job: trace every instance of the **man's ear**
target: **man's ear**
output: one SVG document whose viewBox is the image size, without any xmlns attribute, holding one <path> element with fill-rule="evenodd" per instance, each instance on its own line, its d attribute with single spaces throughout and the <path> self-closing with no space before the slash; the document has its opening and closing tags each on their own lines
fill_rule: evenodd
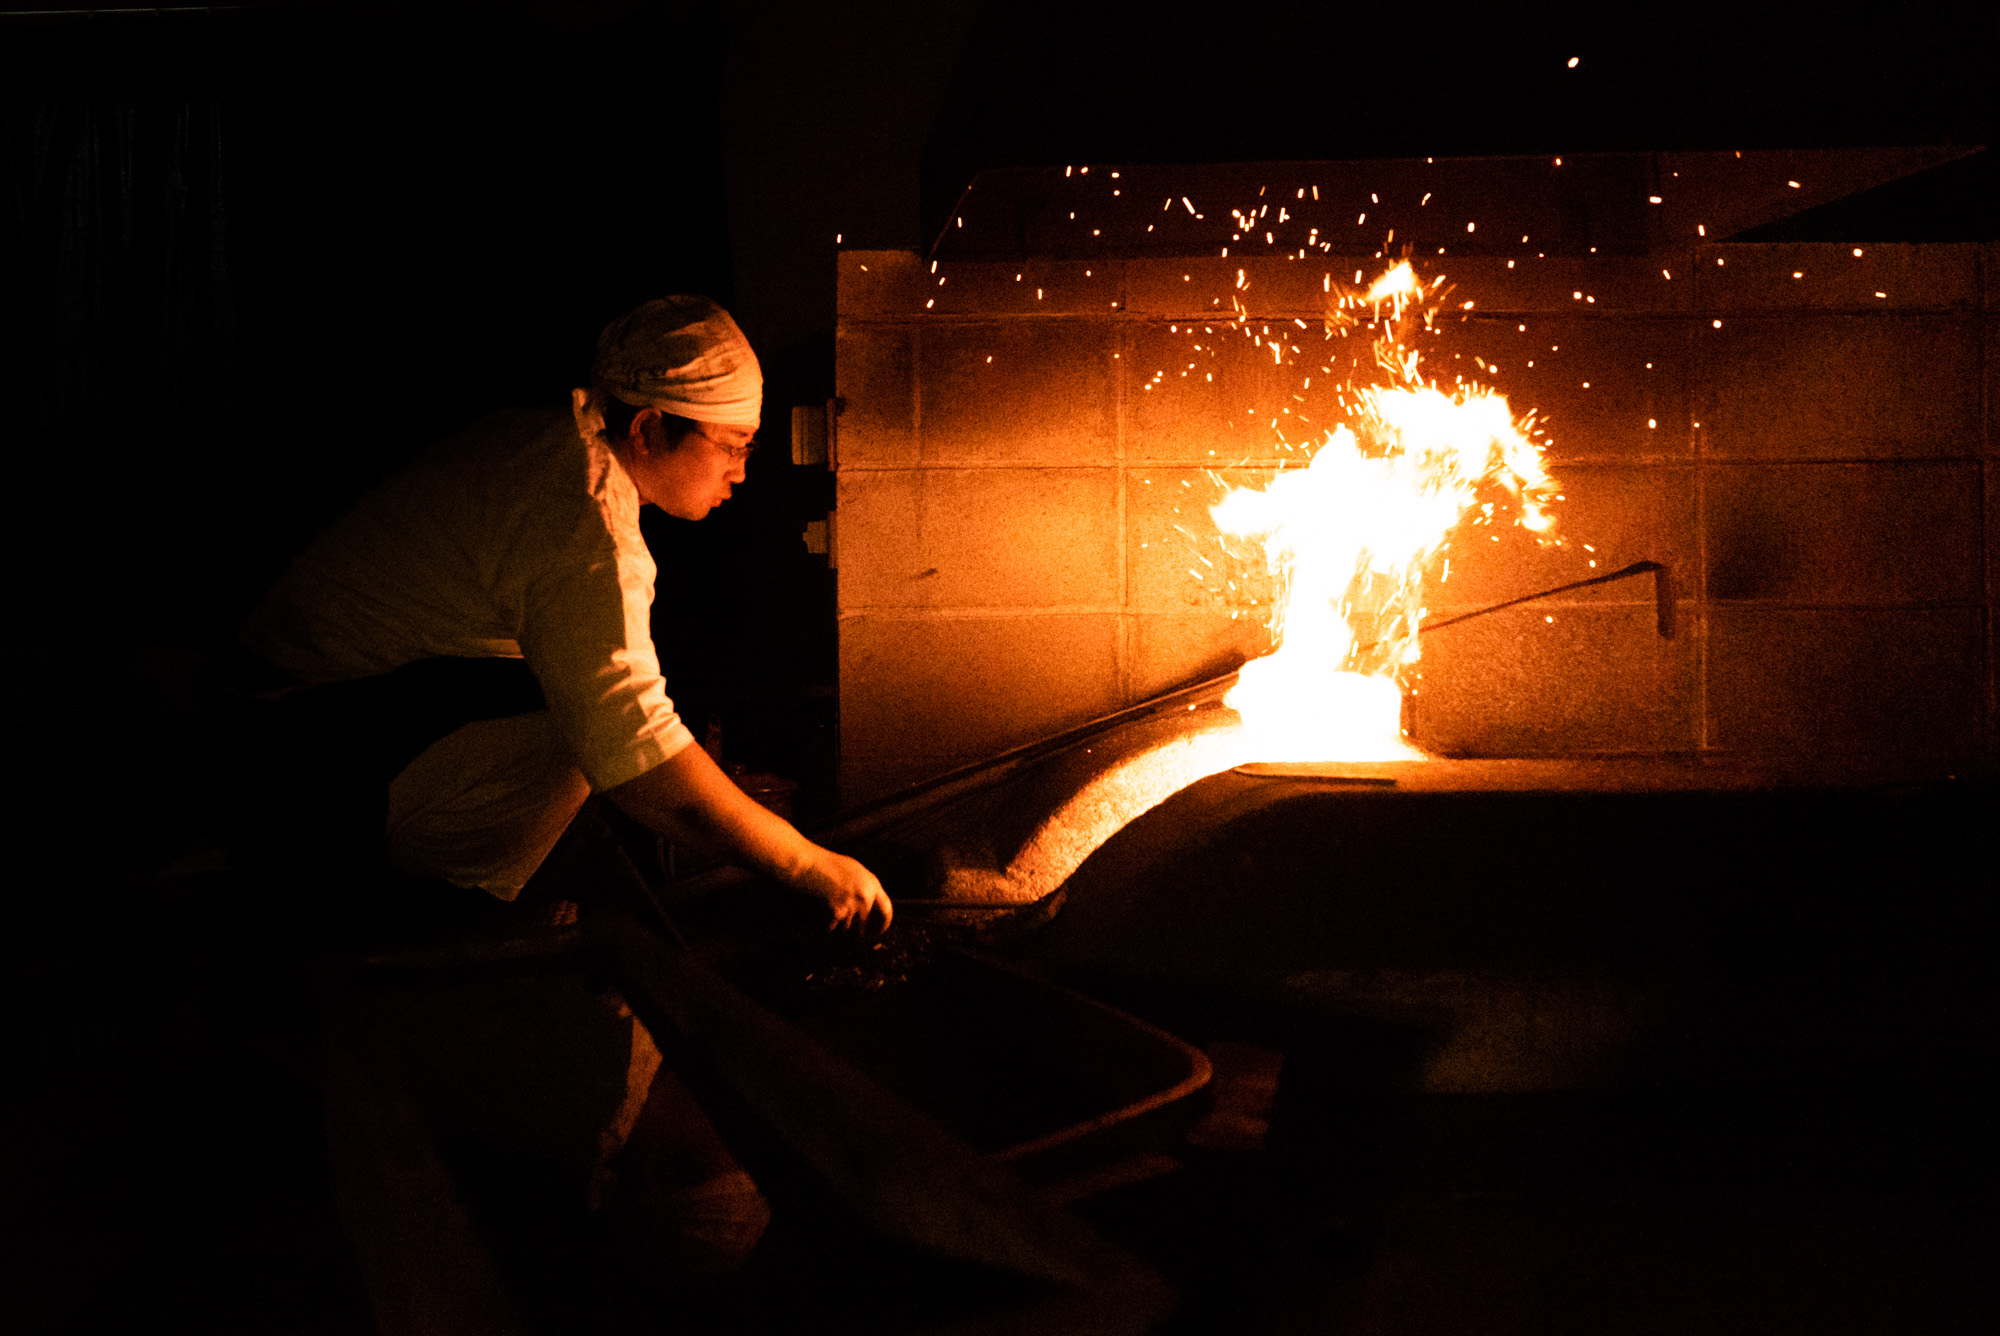
<svg viewBox="0 0 2000 1336">
<path fill-rule="evenodd" d="M 654 439 L 663 411 L 650 405 L 637 410 L 629 424 L 625 442 L 636 448 L 642 449 L 650 453 L 659 453 Z"/>
</svg>

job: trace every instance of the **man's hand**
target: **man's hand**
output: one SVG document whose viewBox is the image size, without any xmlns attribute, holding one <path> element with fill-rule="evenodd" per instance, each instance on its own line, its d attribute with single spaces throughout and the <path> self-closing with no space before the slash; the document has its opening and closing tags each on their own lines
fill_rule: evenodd
<svg viewBox="0 0 2000 1336">
<path fill-rule="evenodd" d="M 628 814 L 655 831 L 734 858 L 828 905 L 835 927 L 878 930 L 888 927 L 894 910 L 878 879 L 858 861 L 812 843 L 784 820 L 753 801 L 697 747 L 689 746 L 634 780 L 606 791 L 606 796 Z"/>
<path fill-rule="evenodd" d="M 825 901 L 832 912 L 834 928 L 878 932 L 887 928 L 893 917 L 893 905 L 876 876 L 855 859 L 815 846 L 818 855 L 792 883 L 798 889 Z"/>
</svg>

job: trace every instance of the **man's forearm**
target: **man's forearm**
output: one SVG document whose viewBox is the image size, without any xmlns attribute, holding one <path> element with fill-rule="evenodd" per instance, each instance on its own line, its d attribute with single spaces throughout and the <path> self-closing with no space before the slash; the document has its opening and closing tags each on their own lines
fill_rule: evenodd
<svg viewBox="0 0 2000 1336">
<path fill-rule="evenodd" d="M 826 903 L 835 926 L 887 928 L 894 908 L 876 876 L 858 861 L 812 843 L 788 822 L 749 799 L 700 748 L 689 746 L 656 768 L 605 794 L 623 810 L 655 831 L 708 846 L 715 852 L 736 859 Z"/>
<path fill-rule="evenodd" d="M 698 746 L 690 746 L 632 781 L 607 791 L 605 795 L 630 816 L 657 832 L 745 862 L 783 881 L 794 882 L 817 849 L 789 823 L 750 799 Z"/>
</svg>

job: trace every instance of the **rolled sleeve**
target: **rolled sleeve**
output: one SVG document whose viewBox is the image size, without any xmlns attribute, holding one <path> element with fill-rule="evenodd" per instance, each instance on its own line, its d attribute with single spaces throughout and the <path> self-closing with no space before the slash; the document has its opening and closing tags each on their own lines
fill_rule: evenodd
<svg viewBox="0 0 2000 1336">
<path fill-rule="evenodd" d="M 598 487 L 597 504 L 572 511 L 567 529 L 543 536 L 548 540 L 523 546 L 540 554 L 523 586 L 520 645 L 539 682 L 553 717 L 593 789 L 601 791 L 630 782 L 694 742 L 669 699 L 649 628 L 656 567 L 637 529 L 637 495 L 621 496 L 617 486 L 631 487 L 621 474 Z"/>
</svg>

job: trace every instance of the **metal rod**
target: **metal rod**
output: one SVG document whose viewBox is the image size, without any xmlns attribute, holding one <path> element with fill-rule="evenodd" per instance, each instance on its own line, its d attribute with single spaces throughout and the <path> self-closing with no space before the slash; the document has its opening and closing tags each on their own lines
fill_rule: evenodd
<svg viewBox="0 0 2000 1336">
<path fill-rule="evenodd" d="M 942 804 L 1005 773 L 1073 745 L 1116 724 L 1222 694 L 1238 675 L 1234 671 L 1179 688 L 1063 731 L 951 771 L 827 817 L 809 828 L 816 838 L 849 848 L 890 822 L 905 819 L 915 803 Z M 1419 628 L 1419 634 L 1555 594 L 1652 572 L 1655 576 L 1656 625 L 1661 638 L 1672 639 L 1675 633 L 1674 604 L 1667 566 L 1651 560 L 1637 562 L 1618 571 L 1512 599 Z M 1362 650 L 1374 648 L 1379 641 L 1358 646 Z"/>
<path fill-rule="evenodd" d="M 1675 633 L 1673 596 L 1668 568 L 1660 562 L 1643 560 L 1612 573 L 1566 584 L 1511 599 L 1436 622 L 1426 623 L 1418 627 L 1418 635 L 1431 632 L 1504 609 L 1573 590 L 1612 582 L 1651 572 L 1655 577 L 1656 626 L 1661 638 L 1672 639 Z M 1370 649 L 1383 642 L 1375 641 L 1357 648 Z"/>
<path fill-rule="evenodd" d="M 1057 752 L 1120 723 L 1219 696 L 1236 678 L 1236 670 L 1175 689 L 1062 731 L 953 770 L 823 819 L 807 829 L 815 838 L 844 848 L 888 823 L 907 818 L 907 806 L 921 799 L 938 804 L 960 796 L 958 790 L 979 787 L 982 781 Z"/>
</svg>

